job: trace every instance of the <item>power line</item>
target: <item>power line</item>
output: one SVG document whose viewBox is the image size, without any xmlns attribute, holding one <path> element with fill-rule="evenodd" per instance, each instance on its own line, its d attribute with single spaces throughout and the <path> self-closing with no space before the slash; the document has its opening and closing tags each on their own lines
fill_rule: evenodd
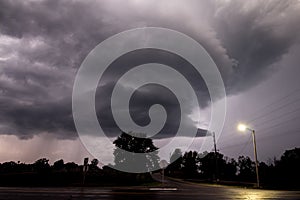
<svg viewBox="0 0 300 200">
<path fill-rule="evenodd" d="M 286 116 L 297 112 L 300 111 L 300 108 L 298 108 L 296 109 L 291 111 L 275 117 L 268 120 L 264 121 L 261 123 L 255 125 L 256 127 L 269 122 L 280 119 L 281 118 L 284 116 Z"/>
<path fill-rule="evenodd" d="M 296 89 L 284 96 L 274 101 L 270 104 L 261 108 L 258 110 L 256 110 L 260 112 L 277 104 L 283 101 L 296 94 L 299 94 L 296 92 L 300 91 L 300 88 L 298 88 Z M 264 114 L 254 118 L 248 122 L 253 122 L 260 118 L 264 117 L 281 109 L 297 102 L 300 100 L 300 98 L 285 104 Z M 296 108 L 298 109 L 285 113 L 284 113 L 276 118 L 274 118 L 267 120 L 263 122 L 258 125 L 259 127 L 262 123 L 264 124 L 275 120 L 296 112 L 300 110 L 300 108 Z M 269 129 L 275 127 L 277 127 L 282 124 L 293 120 L 299 118 L 297 117 L 296 117 L 275 125 L 270 127 L 267 127 L 264 129 L 263 130 Z M 238 146 L 246 144 L 247 143 L 241 143 L 243 144 L 226 146 L 220 149 L 224 149 Z M 232 128 L 225 132 L 232 132 L 229 130 L 234 130 L 234 128 Z M 241 150 L 244 151 L 245 147 Z M 235 134 L 231 134 L 228 136 L 233 135 Z M 249 143 L 249 140 L 246 142 Z"/>
<path fill-rule="evenodd" d="M 293 133 L 293 134 L 297 133 L 299 134 L 300 133 L 300 129 L 295 129 L 297 130 L 288 130 L 284 132 L 280 132 L 280 134 L 276 133 L 277 134 L 268 135 L 264 135 L 264 136 L 259 138 L 260 141 L 263 140 L 267 139 L 271 137 L 278 136 L 278 137 L 283 135 L 287 135 L 285 134 L 290 133 L 288 134 Z M 269 133 L 273 131 L 269 131 L 264 134 Z"/>
<path fill-rule="evenodd" d="M 221 150 L 227 149 L 234 148 L 238 147 L 242 145 L 246 145 L 248 142 L 249 141 L 241 143 L 229 145 L 224 147 L 220 147 Z"/>
<path fill-rule="evenodd" d="M 255 127 L 258 127 L 265 124 L 279 119 L 283 117 L 297 112 L 300 111 L 300 108 L 298 108 L 289 112 L 287 112 L 275 117 L 268 120 L 262 121 L 261 123 L 257 124 L 255 124 Z M 230 135 L 227 136 L 235 135 L 235 133 L 231 133 Z M 232 130 L 235 128 L 232 128 L 228 130 Z"/>
<path fill-rule="evenodd" d="M 300 91 L 300 88 L 298 88 L 294 90 L 288 94 L 284 96 L 279 99 L 276 100 L 269 104 L 265 106 L 260 108 L 261 109 L 258 109 L 254 112 L 252 113 L 262 112 L 262 110 L 264 110 L 276 104 L 277 103 L 281 102 L 282 101 L 295 94 L 299 94 L 296 92 Z"/>
<path fill-rule="evenodd" d="M 286 123 L 292 121 L 296 119 L 299 119 L 300 117 L 300 116 L 296 116 L 296 117 L 289 119 L 278 124 L 272 125 L 274 126 L 267 127 L 259 131 L 262 132 L 266 130 L 274 128 Z"/>
<path fill-rule="evenodd" d="M 282 109 L 283 108 L 284 108 L 297 102 L 300 101 L 300 97 L 299 99 L 296 99 L 296 100 L 283 105 L 278 108 L 275 109 L 270 111 L 271 112 L 268 112 L 249 121 L 249 122 L 253 122 L 270 114 Z"/>
<path fill-rule="evenodd" d="M 298 129 L 294 130 L 289 130 L 284 132 L 280 132 L 280 134 L 269 135 L 261 137 L 260 136 L 262 135 L 258 135 L 259 137 L 259 141 L 261 141 L 267 139 L 271 137 L 277 136 L 281 136 L 281 135 L 289 133 L 289 134 L 293 133 L 294 134 L 298 132 L 299 132 L 300 135 L 300 130 Z M 242 145 L 248 145 L 249 142 L 251 137 L 250 136 L 247 142 L 245 142 L 236 144 L 223 147 L 220 148 L 220 150 L 222 150 L 234 148 L 238 147 Z M 240 155 L 244 150 L 244 149 L 239 153 Z M 273 132 L 271 131 L 267 131 L 269 132 L 264 132 L 266 133 Z"/>
<path fill-rule="evenodd" d="M 284 96 L 280 98 L 265 106 L 258 109 L 254 112 L 253 111 L 252 115 L 259 112 L 261 113 L 264 110 L 284 100 L 288 98 L 293 95 L 298 94 L 297 92 L 300 91 L 300 88 L 298 88 L 296 89 Z M 253 118 L 247 121 L 252 122 L 253 122 L 255 118 L 258 118 L 256 117 Z M 230 129 L 228 130 L 234 130 L 232 129 L 234 128 Z M 298 100 L 300 100 L 299 98 Z"/>
<path fill-rule="evenodd" d="M 295 92 L 300 91 L 300 88 L 297 88 L 299 89 L 294 90 L 287 95 L 284 96 L 279 99 L 278 99 L 274 101 L 270 104 L 266 106 L 261 108 L 258 110 L 257 111 L 261 112 L 261 111 L 266 109 L 284 100 L 293 95 L 297 94 L 299 94 Z M 300 100 L 300 99 L 297 99 L 296 101 L 290 102 L 287 104 L 283 105 L 283 107 L 287 106 L 298 101 L 299 100 Z M 260 118 L 261 116 L 253 118 L 247 121 L 251 122 L 256 121 L 256 118 Z M 271 111 L 270 112 L 272 113 L 280 109 L 277 108 Z M 228 130 L 231 130 L 227 132 L 230 132 L 235 129 L 234 128 L 232 128 Z M 262 114 L 266 116 L 268 114 Z"/>
<path fill-rule="evenodd" d="M 248 146 L 251 140 L 252 136 L 253 135 L 249 134 L 249 137 L 247 142 L 241 150 L 238 155 L 242 154 L 247 146 Z"/>
<path fill-rule="evenodd" d="M 295 116 L 297 117 L 294 117 L 290 119 L 284 121 L 278 124 L 276 124 L 272 126 L 270 126 L 260 130 L 259 131 L 260 134 L 258 134 L 260 137 L 261 133 L 265 134 L 270 132 L 273 130 L 265 132 L 263 132 L 269 129 L 275 128 L 281 126 L 283 124 L 287 123 L 300 118 L 300 116 Z M 239 146 L 243 145 L 247 145 L 245 144 L 249 143 L 249 139 L 247 142 L 245 142 L 238 144 L 231 145 L 219 148 L 221 149 L 225 149 Z M 283 132 L 280 133 L 283 134 Z"/>
</svg>

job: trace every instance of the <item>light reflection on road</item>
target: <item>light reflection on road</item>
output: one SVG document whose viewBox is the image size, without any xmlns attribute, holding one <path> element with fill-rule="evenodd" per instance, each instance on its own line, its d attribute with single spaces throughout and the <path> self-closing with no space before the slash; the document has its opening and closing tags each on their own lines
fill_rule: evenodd
<svg viewBox="0 0 300 200">
<path fill-rule="evenodd" d="M 0 199 L 6 200 L 11 199 L 45 200 L 56 199 L 54 200 L 68 199 L 72 200 L 83 199 L 116 200 L 127 199 L 146 199 L 156 200 L 165 199 L 174 199 L 178 200 L 183 199 L 193 200 L 202 199 L 228 199 L 259 200 L 274 199 L 293 200 L 300 199 L 300 191 L 279 191 L 269 190 L 247 189 L 235 187 L 215 186 L 204 184 L 194 184 L 181 182 L 176 184 L 178 190 L 168 191 L 150 190 L 150 187 L 125 187 L 103 188 L 99 187 L 91 188 L 75 188 L 77 187 L 69 188 L 10 188 L 0 187 Z"/>
<path fill-rule="evenodd" d="M 224 195 L 224 197 L 229 199 L 230 198 L 234 199 L 247 200 L 264 200 L 268 199 L 272 200 L 277 199 L 300 199 L 300 191 L 278 191 L 272 190 L 252 189 L 232 188 L 227 187 L 228 191 L 226 193 L 228 194 Z"/>
</svg>

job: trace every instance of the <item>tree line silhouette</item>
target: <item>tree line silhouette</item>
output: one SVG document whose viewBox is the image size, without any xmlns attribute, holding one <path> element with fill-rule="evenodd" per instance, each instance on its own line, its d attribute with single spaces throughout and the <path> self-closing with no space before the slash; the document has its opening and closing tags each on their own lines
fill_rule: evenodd
<svg viewBox="0 0 300 200">
<path fill-rule="evenodd" d="M 170 157 L 170 164 L 165 170 L 165 175 L 186 180 L 200 182 L 218 182 L 223 184 L 227 184 L 251 186 L 255 181 L 255 163 L 247 156 L 239 156 L 238 159 L 229 158 L 218 152 L 207 152 L 199 153 L 195 151 L 183 152 L 177 148 Z M 83 165 L 79 165 L 73 162 L 65 163 L 62 159 L 55 161 L 51 166 L 47 158 L 41 158 L 31 164 L 11 161 L 10 162 L 0 163 L 0 186 L 83 186 Z M 259 162 L 259 173 L 262 186 L 266 188 L 281 189 L 300 189 L 300 148 L 295 148 L 284 152 L 280 159 L 275 159 L 271 163 Z M 121 172 L 111 168 L 113 164 L 99 168 L 97 159 L 93 159 L 89 164 L 87 173 L 85 175 L 85 186 L 96 186 L 137 185 L 154 182 L 150 173 L 142 173 L 138 174 Z M 159 163 L 159 158 L 157 154 L 158 149 L 150 138 L 137 137 L 131 133 L 130 134 L 122 133 L 114 142 L 115 146 L 128 151 L 135 153 L 155 152 L 152 157 L 145 156 L 145 162 L 135 164 L 139 167 L 145 167 L 152 171 Z M 115 160 L 115 165 L 126 165 L 127 162 L 134 162 L 134 160 L 129 160 L 117 147 L 114 152 Z M 155 172 L 159 173 L 161 170 L 156 170 Z"/>
<path fill-rule="evenodd" d="M 220 153 L 209 152 L 199 153 L 195 151 L 189 151 L 191 152 L 186 152 L 178 159 L 167 167 L 166 171 L 169 176 L 193 180 L 199 182 L 217 182 L 232 185 L 242 185 L 249 186 L 253 185 L 256 181 L 255 163 L 247 156 L 239 156 L 237 160 L 227 157 Z M 277 189 L 300 189 L 300 148 L 296 148 L 291 150 L 286 150 L 279 159 L 274 158 L 274 159 L 271 163 L 259 162 L 259 171 L 260 181 L 263 187 Z M 178 148 L 171 157 L 175 154 L 180 154 L 181 152 Z"/>
</svg>

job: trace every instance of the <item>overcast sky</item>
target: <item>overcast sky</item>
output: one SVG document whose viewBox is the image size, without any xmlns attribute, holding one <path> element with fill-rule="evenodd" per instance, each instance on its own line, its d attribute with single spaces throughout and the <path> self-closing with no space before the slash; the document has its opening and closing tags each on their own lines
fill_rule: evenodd
<svg viewBox="0 0 300 200">
<path fill-rule="evenodd" d="M 177 0 L 143 1 L 132 0 L 74 1 L 31 0 L 23 1 L 1 0 L 0 6 L 0 162 L 15 160 L 31 162 L 41 157 L 48 157 L 53 161 L 60 158 L 80 162 L 88 153 L 79 140 L 72 117 L 72 89 L 77 70 L 86 56 L 94 47 L 107 38 L 122 31 L 134 28 L 151 26 L 169 28 L 182 32 L 199 42 L 208 52 L 219 68 L 226 88 L 227 98 L 227 114 L 224 129 L 218 141 L 218 149 L 227 156 L 236 157 L 241 154 L 252 156 L 252 142 L 249 134 L 241 134 L 236 131 L 236 124 L 241 121 L 247 123 L 257 131 L 258 158 L 265 161 L 281 154 L 286 149 L 300 147 L 300 79 L 299 57 L 300 47 L 300 0 L 255 0 L 241 1 L 233 0 L 181 1 Z M 132 63 L 133 58 L 140 60 L 159 57 L 162 63 L 172 60 L 169 64 L 180 63 L 174 55 L 146 51 L 131 55 L 118 61 L 122 63 Z M 201 128 L 206 128 L 209 123 L 209 104 L 206 96 L 207 92 L 205 86 L 201 86 L 197 89 L 203 93 Z M 143 108 L 144 103 L 151 104 L 152 100 L 162 96 L 158 91 L 150 101 L 136 101 L 137 112 Z M 113 149 L 105 149 L 102 162 L 111 162 L 105 155 L 111 153 Z M 107 108 L 98 100 L 97 108 L 100 113 Z M 169 137 L 155 142 L 160 146 Z M 105 88 L 96 95 L 106 95 Z M 107 122 L 108 129 L 113 125 Z M 178 140 L 178 148 L 182 141 Z M 197 150 L 197 142 L 193 148 Z"/>
</svg>

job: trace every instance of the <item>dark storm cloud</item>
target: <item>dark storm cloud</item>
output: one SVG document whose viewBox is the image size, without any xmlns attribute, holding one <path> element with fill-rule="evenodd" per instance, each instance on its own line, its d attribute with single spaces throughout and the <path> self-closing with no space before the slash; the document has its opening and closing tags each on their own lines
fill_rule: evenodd
<svg viewBox="0 0 300 200">
<path fill-rule="evenodd" d="M 220 8 L 216 15 L 217 19 L 215 26 L 217 34 L 227 51 L 228 55 L 236 60 L 238 64 L 232 77 L 230 77 L 227 87 L 229 93 L 238 92 L 247 89 L 263 80 L 271 74 L 276 69 L 271 65 L 281 60 L 283 55 L 287 54 L 293 45 L 299 43 L 299 35 L 300 31 L 299 22 L 300 18 L 299 5 L 299 1 L 284 1 L 277 0 L 273 1 L 249 1 L 245 4 L 241 1 L 232 1 Z"/>
<path fill-rule="evenodd" d="M 103 131 L 111 135 L 119 134 L 122 131 L 117 129 L 115 131 L 111 131 L 118 126 L 114 123 L 111 105 L 112 92 L 116 84 L 125 73 L 134 67 L 149 63 L 158 63 L 170 66 L 184 76 L 188 80 L 195 91 L 200 91 L 196 94 L 201 107 L 206 107 L 209 99 L 209 95 L 204 81 L 191 64 L 184 59 L 172 53 L 166 51 L 153 49 L 144 49 L 130 52 L 119 57 L 109 66 L 103 74 L 99 84 L 104 86 L 97 89 L 96 106 L 98 113 L 98 119 Z M 147 126 L 151 121 L 149 114 L 149 110 L 152 105 L 158 104 L 163 106 L 167 114 L 166 124 L 154 138 L 170 137 L 175 135 L 178 130 L 180 122 L 194 126 L 191 122 L 191 119 L 184 117 L 181 119 L 181 115 L 187 116 L 192 113 L 194 108 L 189 107 L 188 111 L 184 113 L 182 111 L 176 95 L 184 96 L 184 93 L 174 94 L 172 91 L 165 87 L 152 83 L 138 88 L 132 95 L 129 101 L 129 105 L 130 115 L 133 121 L 140 126 Z M 189 96 L 185 101 L 185 104 L 192 104 Z M 181 82 L 177 83 L 177 80 L 171 80 L 173 85 L 180 84 Z M 138 78 L 141 79 L 146 78 L 148 75 L 147 73 Z M 186 132 L 186 136 L 189 136 L 190 132 Z M 120 107 L 119 111 L 126 108 Z M 124 86 L 122 89 L 128 92 Z M 124 101 L 124 99 L 118 99 L 118 101 Z"/>
<path fill-rule="evenodd" d="M 64 139 L 65 138 L 74 138 L 74 128 L 71 110 L 69 106 L 71 102 L 65 101 L 61 101 L 41 103 L 37 103 L 30 105 L 21 102 L 15 101 L 17 102 L 10 102 L 8 105 L 7 102 L 0 102 L 2 114 L 0 119 L 2 123 L 7 125 L 2 127 L 1 131 L 6 134 L 17 134 L 20 138 L 24 139 L 31 138 L 34 134 L 47 133 L 56 133 L 56 137 Z"/>
<path fill-rule="evenodd" d="M 123 30 L 131 28 L 147 26 L 156 26 L 170 28 L 180 31 L 194 38 L 203 45 L 215 61 L 221 72 L 229 94 L 240 92 L 252 87 L 270 75 L 274 69 L 273 64 L 280 60 L 283 55 L 287 54 L 292 46 L 299 42 L 299 1 L 176 1 L 144 2 L 115 0 L 99 1 L 16 1 L 2 0 L 0 4 L 0 114 L 0 134 L 14 134 L 22 138 L 29 138 L 36 134 L 47 132 L 54 134 L 61 138 L 71 138 L 76 136 L 72 120 L 71 101 L 72 87 L 76 71 L 85 57 L 95 46 L 106 38 Z M 99 102 L 98 107 L 98 112 L 104 111 L 107 107 Z M 203 98 L 202 106 L 206 107 L 208 98 Z M 199 92 L 208 93 L 204 88 L 198 88 Z M 144 106 L 136 105 L 137 109 Z M 105 90 L 101 95 L 106 96 Z"/>
<path fill-rule="evenodd" d="M 101 6 L 94 9 L 92 5 L 85 3 L 68 1 L 43 1 L 39 2 L 21 1 L 1 1 L 0 10 L 0 31 L 2 35 L 3 42 L 1 45 L 3 53 L 11 52 L 7 56 L 13 56 L 8 59 L 1 61 L 1 110 L 1 134 L 15 134 L 23 138 L 27 138 L 39 133 L 46 132 L 53 133 L 62 138 L 76 136 L 74 126 L 72 121 L 71 102 L 72 83 L 77 69 L 85 56 L 98 42 L 103 40 L 108 33 L 102 23 L 102 17 L 98 20 L 94 14 L 101 13 Z M 107 23 L 110 26 L 114 23 Z"/>
</svg>

